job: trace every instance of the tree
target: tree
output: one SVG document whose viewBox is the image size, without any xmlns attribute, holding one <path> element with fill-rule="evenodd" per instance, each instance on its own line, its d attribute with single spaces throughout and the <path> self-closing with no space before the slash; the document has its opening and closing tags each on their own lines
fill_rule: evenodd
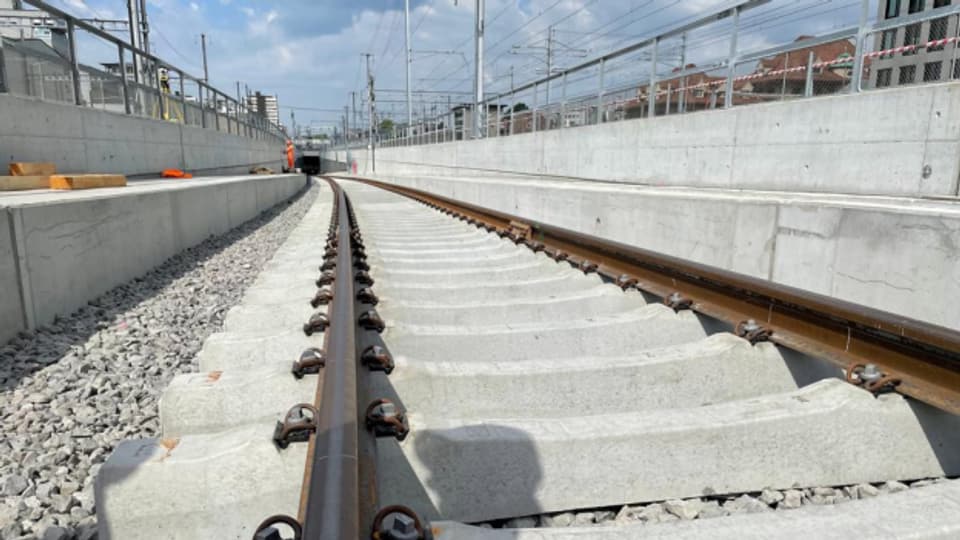
<svg viewBox="0 0 960 540">
<path fill-rule="evenodd" d="M 395 128 L 394 122 L 390 119 L 385 119 L 381 121 L 379 128 L 381 134 L 388 135 L 392 135 Z"/>
<path fill-rule="evenodd" d="M 526 104 L 522 102 L 518 102 L 518 103 L 514 105 L 513 110 L 514 113 L 516 113 L 524 111 L 529 110 L 529 108 Z"/>
</svg>

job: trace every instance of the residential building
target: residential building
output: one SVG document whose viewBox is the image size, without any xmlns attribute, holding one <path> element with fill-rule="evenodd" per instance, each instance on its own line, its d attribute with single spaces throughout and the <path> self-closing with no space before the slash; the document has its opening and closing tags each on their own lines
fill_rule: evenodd
<svg viewBox="0 0 960 540">
<path fill-rule="evenodd" d="M 758 77 L 746 80 L 736 91 L 783 96 L 802 96 L 806 93 L 807 66 L 830 62 L 830 65 L 813 68 L 812 80 L 814 94 L 825 94 L 838 93 L 847 90 L 853 71 L 853 65 L 856 52 L 855 44 L 850 39 L 842 39 L 826 43 L 793 50 L 760 60 L 753 74 Z M 812 36 L 800 36 L 794 42 L 798 43 L 812 39 Z"/>
<path fill-rule="evenodd" d="M 956 44 L 925 47 L 929 42 L 957 35 L 957 17 L 942 16 L 929 21 L 907 25 L 877 33 L 874 37 L 874 50 L 883 51 L 903 46 L 918 45 L 916 49 L 884 55 L 873 59 L 868 79 L 864 84 L 868 87 L 879 88 L 960 78 L 960 62 L 954 60 Z M 883 21 L 889 21 L 917 13 L 927 12 L 949 6 L 952 0 L 880 0 L 878 18 Z"/>
<path fill-rule="evenodd" d="M 66 24 L 65 20 L 48 17 L 45 12 L 34 10 L 24 10 L 21 0 L 0 0 L 0 37 L 8 41 L 14 40 L 18 41 L 35 40 L 44 44 L 66 58 L 69 50 L 68 41 L 66 35 Z"/>
<path fill-rule="evenodd" d="M 265 95 L 258 91 L 253 94 L 248 94 L 247 99 L 247 106 L 249 110 L 265 118 L 274 124 L 280 125 L 278 100 L 277 96 Z"/>
</svg>

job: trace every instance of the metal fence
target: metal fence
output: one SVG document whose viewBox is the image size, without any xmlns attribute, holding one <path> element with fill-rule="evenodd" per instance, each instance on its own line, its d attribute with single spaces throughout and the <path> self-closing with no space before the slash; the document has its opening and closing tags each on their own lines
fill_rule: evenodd
<svg viewBox="0 0 960 540">
<path fill-rule="evenodd" d="M 755 51 L 741 51 L 737 39 L 743 35 L 740 15 L 770 0 L 741 0 L 722 6 L 689 23 L 657 33 L 630 46 L 487 98 L 478 111 L 482 117 L 480 137 L 496 137 L 618 121 L 867 91 L 905 85 L 938 83 L 960 79 L 960 3 L 947 0 L 880 1 L 878 14 L 871 13 L 871 0 L 862 0 L 859 23 L 818 36 L 802 36 L 787 44 Z M 388 147 L 439 143 L 474 138 L 472 127 L 475 106 L 466 104 L 412 126 L 403 126 L 379 138 L 379 146 Z M 635 69 L 639 62 L 646 68 L 642 76 L 616 81 L 616 72 Z M 673 66 L 666 70 L 661 67 L 663 58 Z M 697 65 L 687 62 L 694 54 L 699 58 Z"/>
<path fill-rule="evenodd" d="M 254 139 L 285 139 L 286 135 L 281 128 L 248 108 L 246 103 L 211 86 L 203 80 L 94 26 L 76 18 L 40 0 L 23 0 L 38 10 L 23 11 L 21 27 L 28 31 L 18 38 L 0 37 L 0 92 L 32 97 L 47 101 L 64 103 L 195 126 Z"/>
</svg>

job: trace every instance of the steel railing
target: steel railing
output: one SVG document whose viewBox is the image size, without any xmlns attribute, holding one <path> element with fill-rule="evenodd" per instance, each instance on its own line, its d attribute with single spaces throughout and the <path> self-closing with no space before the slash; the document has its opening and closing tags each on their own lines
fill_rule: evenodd
<svg viewBox="0 0 960 540">
<path fill-rule="evenodd" d="M 38 11 L 23 11 L 24 25 L 63 34 L 67 43 L 65 53 L 50 47 L 38 47 L 24 39 L 0 38 L 0 92 L 36 97 L 40 99 L 102 109 L 123 114 L 153 118 L 211 129 L 254 139 L 287 139 L 286 134 L 281 127 L 249 109 L 243 101 L 213 87 L 206 81 L 91 24 L 77 18 L 41 0 L 23 0 Z M 116 73 L 80 62 L 80 54 L 87 44 L 92 49 L 105 47 L 115 49 Z M 187 98 L 188 83 L 197 92 L 195 97 Z M 82 38 L 93 38 L 83 43 Z M 103 57 L 98 62 L 105 64 Z"/>
<path fill-rule="evenodd" d="M 696 20 L 644 38 L 628 46 L 493 95 L 482 103 L 479 113 L 483 116 L 481 137 L 495 137 L 619 121 L 822 96 L 866 91 L 885 87 L 960 80 L 960 5 L 948 5 L 910 14 L 904 2 L 902 16 L 874 21 L 869 21 L 870 0 L 863 0 L 859 24 L 762 50 L 739 52 L 736 41 L 740 30 L 740 13 L 766 2 L 737 2 L 719 7 Z M 729 54 L 705 65 L 688 67 L 685 62 L 668 72 L 652 69 L 644 77 L 613 85 L 608 82 L 610 60 L 644 52 L 651 66 L 657 65 L 657 56 L 669 39 L 686 41 L 688 31 L 713 25 L 720 21 L 728 25 Z M 464 104 L 412 126 L 398 126 L 392 133 L 377 137 L 379 147 L 393 147 L 441 143 L 474 138 L 471 130 L 474 105 Z M 559 99 L 540 104 L 541 95 L 548 84 L 559 84 Z M 513 110 L 521 96 L 533 97 L 526 110 Z M 592 81 L 595 90 L 573 93 L 572 88 Z"/>
</svg>

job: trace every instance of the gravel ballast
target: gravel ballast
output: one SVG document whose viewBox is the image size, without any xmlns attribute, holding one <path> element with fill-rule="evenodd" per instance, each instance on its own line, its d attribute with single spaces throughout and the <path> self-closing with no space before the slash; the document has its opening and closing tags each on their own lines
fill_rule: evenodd
<svg viewBox="0 0 960 540">
<path fill-rule="evenodd" d="M 895 493 L 944 481 L 960 481 L 938 478 L 905 482 L 891 481 L 883 483 L 833 487 L 799 488 L 784 490 L 767 489 L 759 493 L 739 494 L 687 499 L 678 499 L 644 504 L 528 516 L 477 524 L 482 527 L 511 529 L 522 528 L 582 527 L 639 523 L 655 524 L 673 521 L 714 518 L 738 514 L 777 511 L 786 511 L 810 505 L 816 506 L 831 505 Z"/>
<path fill-rule="evenodd" d="M 150 273 L 107 292 L 76 312 L 29 333 L 20 334 L 0 350 L 0 539 L 96 539 L 94 480 L 98 470 L 120 440 L 158 435 L 158 399 L 173 375 L 197 370 L 194 357 L 207 337 L 220 328 L 227 310 L 238 303 L 244 291 L 299 222 L 316 198 L 318 189 L 313 187 L 222 236 L 214 237 L 169 259 Z"/>
</svg>

